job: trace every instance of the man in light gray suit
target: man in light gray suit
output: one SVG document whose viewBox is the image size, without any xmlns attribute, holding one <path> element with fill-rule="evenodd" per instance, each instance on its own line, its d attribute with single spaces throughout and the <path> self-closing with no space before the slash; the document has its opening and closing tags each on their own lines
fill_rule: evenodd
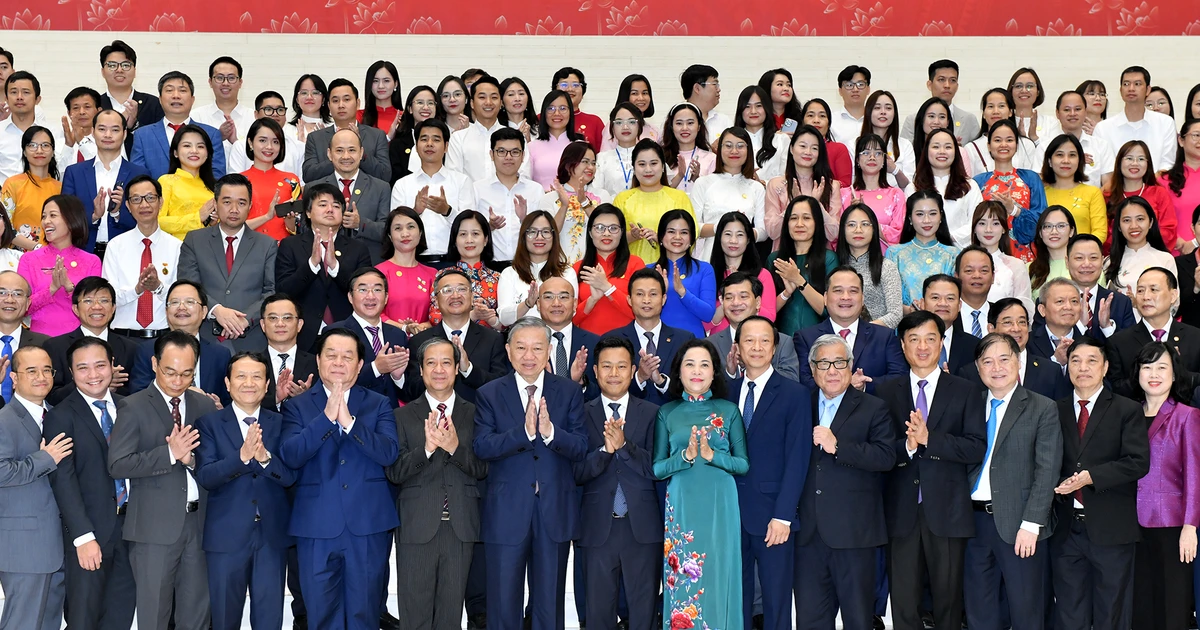
<svg viewBox="0 0 1200 630">
<path fill-rule="evenodd" d="M 346 78 L 338 78 L 329 83 L 329 111 L 334 124 L 308 134 L 305 144 L 304 160 L 302 169 L 305 182 L 310 183 L 333 173 L 332 158 L 328 154 L 334 132 L 340 130 L 353 129 L 360 137 L 364 150 L 363 169 L 373 176 L 386 182 L 390 181 L 391 167 L 388 150 L 389 146 L 386 134 L 377 128 L 357 124 L 359 97 L 358 88 Z"/>
<path fill-rule="evenodd" d="M 385 181 L 366 173 L 364 157 L 364 148 L 356 134 L 345 129 L 334 134 L 328 152 L 334 166 L 334 173 L 308 183 L 329 183 L 341 191 L 347 203 L 343 213 L 342 232 L 360 241 L 370 253 L 373 265 L 381 262 L 382 243 L 386 230 L 386 222 L 390 209 L 391 190 Z"/>
<path fill-rule="evenodd" d="M 72 450 L 72 440 L 61 433 L 48 443 L 42 438 L 42 422 L 45 411 L 44 400 L 53 386 L 53 370 L 49 354 L 37 347 L 24 347 L 11 354 L 14 394 L 11 401 L 0 412 L 0 586 L 5 596 L 0 630 L 57 630 L 61 627 L 65 594 L 63 566 L 64 558 L 61 521 L 48 476 Z"/>
<path fill-rule="evenodd" d="M 1050 514 L 1062 458 L 1062 430 L 1058 423 L 1056 403 L 1019 385 L 1020 349 L 1015 339 L 1004 333 L 989 333 L 976 345 L 975 362 L 986 390 L 979 400 L 987 415 L 987 449 L 984 461 L 969 472 L 976 536 L 967 542 L 964 563 L 964 595 L 967 623 L 972 630 L 1001 630 L 1002 618 L 1000 591 L 1003 581 L 1013 628 L 1039 630 L 1044 627 L 1047 540 L 1051 534 Z"/>
<path fill-rule="evenodd" d="M 759 313 L 764 286 L 758 277 L 741 272 L 733 272 L 723 280 L 721 291 L 721 303 L 728 327 L 711 335 L 708 340 L 717 348 L 726 372 L 732 378 L 738 378 L 743 370 L 738 357 L 736 346 L 732 341 L 737 327 L 747 318 Z M 791 339 L 777 332 L 775 353 L 772 362 L 773 369 L 784 377 L 799 383 L 800 376 L 799 359 Z"/>
<path fill-rule="evenodd" d="M 200 342 L 185 331 L 171 330 L 154 341 L 153 367 L 155 379 L 152 385 L 121 400 L 109 447 L 109 467 L 111 476 L 130 480 L 130 495 L 122 537 L 130 543 L 129 553 L 137 588 L 137 627 L 142 630 L 166 630 L 170 621 L 173 602 L 175 627 L 179 630 L 208 630 L 210 613 L 205 557 L 201 546 L 206 493 L 193 477 L 199 435 L 194 425 L 198 418 L 217 409 L 210 398 L 191 389 Z"/>
<path fill-rule="evenodd" d="M 187 233 L 182 246 L 177 271 L 179 278 L 199 283 L 204 289 L 209 303 L 208 320 L 202 324 L 200 331 L 204 339 L 226 344 L 233 351 L 263 351 L 267 339 L 258 323 L 263 298 L 275 293 L 275 264 L 277 245 L 273 238 L 255 231 L 257 219 L 248 224 L 248 216 L 252 201 L 252 184 L 242 174 L 229 174 L 218 180 L 214 186 L 218 224 Z"/>
</svg>

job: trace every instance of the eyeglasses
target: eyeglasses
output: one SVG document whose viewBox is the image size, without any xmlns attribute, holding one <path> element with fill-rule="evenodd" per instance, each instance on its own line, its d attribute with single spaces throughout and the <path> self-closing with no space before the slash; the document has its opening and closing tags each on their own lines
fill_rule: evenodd
<svg viewBox="0 0 1200 630">
<path fill-rule="evenodd" d="M 712 81 L 708 81 L 699 83 L 699 85 L 704 86 L 708 86 L 719 87 L 720 83 L 717 79 Z"/>
<path fill-rule="evenodd" d="M 158 202 L 160 198 L 158 194 L 147 194 L 140 196 L 131 196 L 127 199 L 129 205 L 140 205 L 144 203 L 148 205 L 152 205 Z"/>
<path fill-rule="evenodd" d="M 500 149 L 492 149 L 493 155 L 503 158 L 511 156 L 517 158 L 521 157 L 523 153 L 523 149 L 518 148 L 508 149 L 498 148 Z"/>
<path fill-rule="evenodd" d="M 281 323 L 290 324 L 296 321 L 299 317 L 292 315 L 270 315 L 265 318 L 269 323 L 274 324 Z"/>
<path fill-rule="evenodd" d="M 550 237 L 554 234 L 554 230 L 551 228 L 530 228 L 525 231 L 525 236 L 535 238 L 546 238 Z"/>
<path fill-rule="evenodd" d="M 235 83 L 240 80 L 240 77 L 236 75 L 215 75 L 210 78 L 214 81 L 221 84 L 231 84 Z"/>
<path fill-rule="evenodd" d="M 110 71 L 114 71 L 119 69 L 125 71 L 129 71 L 133 69 L 135 65 L 129 61 L 118 62 L 110 61 L 103 64 L 104 68 Z"/>
<path fill-rule="evenodd" d="M 1042 226 L 1042 231 L 1047 233 L 1052 232 L 1065 232 L 1070 229 L 1070 225 L 1067 223 L 1061 223 L 1051 224 L 1047 223 Z"/>
<path fill-rule="evenodd" d="M 878 150 L 871 150 L 870 149 L 861 151 L 858 155 L 865 158 L 878 158 L 884 155 L 882 151 Z"/>
<path fill-rule="evenodd" d="M 580 82 L 561 82 L 557 84 L 558 89 L 565 91 L 569 89 L 578 89 L 582 88 L 584 84 Z"/>
<path fill-rule="evenodd" d="M 306 98 L 318 96 L 324 96 L 323 93 L 317 90 L 301 90 L 297 92 L 297 96 Z"/>
<path fill-rule="evenodd" d="M 456 295 L 466 295 L 471 291 L 470 287 L 461 285 L 452 285 L 450 286 L 445 286 L 438 290 L 439 294 L 445 297 L 450 297 Z"/>
<path fill-rule="evenodd" d="M 1107 96 L 1106 92 L 1089 91 L 1084 93 L 1084 96 L 1089 97 L 1093 97 L 1106 98 Z"/>
<path fill-rule="evenodd" d="M 28 378 L 35 378 L 39 376 L 51 378 L 57 373 L 52 367 L 38 368 L 31 367 L 20 371 L 23 374 Z"/>
<path fill-rule="evenodd" d="M 1037 86 L 1036 83 L 1017 83 L 1012 86 L 1014 91 L 1031 91 L 1036 90 Z"/>
<path fill-rule="evenodd" d="M 24 146 L 25 148 L 31 151 L 51 151 L 54 147 L 53 143 L 49 142 L 30 142 Z"/>
<path fill-rule="evenodd" d="M 456 99 L 460 99 L 464 96 L 464 92 L 460 90 L 457 90 L 452 92 L 444 92 L 440 95 L 442 99 L 449 99 L 453 98 Z"/>
<path fill-rule="evenodd" d="M 1145 163 L 1148 159 L 1144 156 L 1127 155 L 1123 158 L 1122 162 L 1131 163 Z"/>
<path fill-rule="evenodd" d="M 172 379 L 181 378 L 189 381 L 193 379 L 195 374 L 195 370 L 187 370 L 179 372 L 169 368 L 164 368 L 163 373 L 166 377 Z"/>
<path fill-rule="evenodd" d="M 615 235 L 619 234 L 622 230 L 620 226 L 616 224 L 605 225 L 601 224 L 594 224 L 591 230 L 596 234 L 601 235 L 608 234 Z"/>
<path fill-rule="evenodd" d="M 850 359 L 838 359 L 833 361 L 825 360 L 819 360 L 811 362 L 818 370 L 825 371 L 834 368 L 839 370 L 846 369 L 850 363 Z"/>
<path fill-rule="evenodd" d="M 611 124 L 615 127 L 635 127 L 638 121 L 635 119 L 614 119 Z"/>
<path fill-rule="evenodd" d="M 26 297 L 27 293 L 22 290 L 14 290 L 0 289 L 0 299 L 5 299 L 10 297 L 14 299 L 22 299 Z"/>
<path fill-rule="evenodd" d="M 382 287 L 358 287 L 353 290 L 358 295 L 362 296 L 370 294 L 371 295 L 380 296 L 386 294 L 386 289 Z"/>
<path fill-rule="evenodd" d="M 728 151 L 735 150 L 741 151 L 747 149 L 747 144 L 743 142 L 734 143 L 730 142 L 726 142 L 722 144 L 722 148 Z"/>
<path fill-rule="evenodd" d="M 80 300 L 80 304 L 86 307 L 89 307 L 97 305 L 105 307 L 109 307 L 113 304 L 112 300 L 108 298 L 85 298 Z"/>
<path fill-rule="evenodd" d="M 182 306 L 191 309 L 196 307 L 200 304 L 199 300 L 192 298 L 188 298 L 186 299 L 175 299 L 169 300 L 166 304 L 167 307 L 172 308 L 176 308 Z"/>
<path fill-rule="evenodd" d="M 568 302 L 573 300 L 573 295 L 568 292 L 560 292 L 558 293 L 542 293 L 540 297 L 544 300 L 551 302 Z"/>
<path fill-rule="evenodd" d="M 419 108 L 430 107 L 436 107 L 436 101 L 430 100 L 420 99 L 422 100 L 413 100 L 413 107 Z"/>
<path fill-rule="evenodd" d="M 596 166 L 596 161 L 591 159 L 584 158 L 580 160 L 579 166 L 589 166 L 593 167 Z"/>
<path fill-rule="evenodd" d="M 268 106 L 264 106 L 259 108 L 259 112 L 260 111 L 267 115 L 285 115 L 287 112 L 287 107 L 283 106 L 272 107 Z"/>
<path fill-rule="evenodd" d="M 546 108 L 546 113 L 568 113 L 571 109 L 567 106 L 550 106 Z"/>
<path fill-rule="evenodd" d="M 1200 141 L 1200 132 L 1191 132 L 1185 136 L 1188 140 L 1195 141 Z"/>
<path fill-rule="evenodd" d="M 864 89 L 869 85 L 864 81 L 849 81 L 841 83 L 841 88 L 847 90 L 860 90 Z"/>
</svg>

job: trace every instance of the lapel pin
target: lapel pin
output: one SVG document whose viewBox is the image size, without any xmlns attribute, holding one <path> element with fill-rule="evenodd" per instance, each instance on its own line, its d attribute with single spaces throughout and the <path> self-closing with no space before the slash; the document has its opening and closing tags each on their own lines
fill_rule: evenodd
<svg viewBox="0 0 1200 630">
<path fill-rule="evenodd" d="M 396 276 L 398 277 L 402 277 L 403 276 L 403 272 L 401 270 L 397 270 L 396 272 Z"/>
<path fill-rule="evenodd" d="M 343 254 L 339 251 L 341 250 L 335 250 L 335 256 L 337 257 L 339 257 Z"/>
<path fill-rule="evenodd" d="M 357 195 L 361 194 L 361 190 L 359 189 L 355 189 L 354 192 L 355 195 Z"/>
<path fill-rule="evenodd" d="M 1179 342 L 1179 338 L 1180 337 L 1176 336 L 1173 338 L 1175 342 Z"/>
<path fill-rule="evenodd" d="M 71 261 L 70 265 L 73 269 L 74 268 L 78 266 L 78 262 L 76 261 Z M 1178 341 L 1178 338 L 1176 338 L 1176 341 Z"/>
</svg>

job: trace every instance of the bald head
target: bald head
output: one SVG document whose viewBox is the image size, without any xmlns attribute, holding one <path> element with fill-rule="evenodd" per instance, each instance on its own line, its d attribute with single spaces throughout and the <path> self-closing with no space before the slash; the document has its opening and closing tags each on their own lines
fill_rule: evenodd
<svg viewBox="0 0 1200 630">
<path fill-rule="evenodd" d="M 333 164 L 336 173 L 343 179 L 354 179 L 359 169 L 362 157 L 362 147 L 361 140 L 357 132 L 349 129 L 344 129 L 334 132 L 327 153 L 329 159 Z"/>
<path fill-rule="evenodd" d="M 540 284 L 538 296 L 538 310 L 544 322 L 555 330 L 560 330 L 570 323 L 575 314 L 576 300 L 576 294 L 574 286 L 566 280 L 560 277 L 553 277 Z"/>
<path fill-rule="evenodd" d="M 12 332 L 21 325 L 29 307 L 31 290 L 28 282 L 21 275 L 14 271 L 2 271 L 0 275 L 0 331 L 7 334 Z"/>
</svg>

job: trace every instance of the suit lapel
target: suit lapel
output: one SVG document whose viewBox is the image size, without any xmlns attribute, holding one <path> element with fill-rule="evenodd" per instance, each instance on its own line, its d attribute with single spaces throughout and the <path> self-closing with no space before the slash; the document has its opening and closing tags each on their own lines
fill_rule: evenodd
<svg viewBox="0 0 1200 630">
<path fill-rule="evenodd" d="M 597 398 L 597 404 L 590 411 L 588 415 L 590 419 L 594 424 L 600 435 L 603 436 L 605 423 L 608 417 L 609 410 L 605 407 L 602 398 Z M 630 414 L 630 409 L 633 398 L 630 396 L 630 406 L 627 406 L 625 416 L 627 421 Z"/>
<path fill-rule="evenodd" d="M 161 124 L 157 124 L 151 131 L 154 139 L 161 153 L 165 163 L 169 166 L 170 160 L 170 142 L 167 137 L 165 127 Z"/>
<path fill-rule="evenodd" d="M 155 408 L 157 414 L 163 423 L 169 433 L 174 423 L 170 409 L 157 386 L 152 385 L 145 390 L 146 394 L 150 401 L 151 406 Z"/>
<path fill-rule="evenodd" d="M 29 434 L 36 444 L 40 443 L 43 437 L 41 433 L 38 429 L 37 424 L 26 409 L 23 404 L 14 400 L 8 404 L 14 407 L 18 415 L 19 421 Z"/>
<path fill-rule="evenodd" d="M 65 404 L 74 405 L 76 417 L 82 420 L 84 424 L 88 427 L 89 431 L 107 453 L 108 440 L 104 435 L 100 423 L 96 421 L 92 407 L 87 402 L 77 390 L 75 393 L 68 398 Z"/>
<path fill-rule="evenodd" d="M 187 404 L 184 416 L 184 424 L 190 426 L 194 426 L 199 418 L 203 415 L 200 411 L 201 401 L 207 399 L 207 397 L 190 390 L 184 393 L 184 398 Z"/>
<path fill-rule="evenodd" d="M 1163 427 L 1172 414 L 1175 404 L 1169 397 L 1168 400 L 1164 402 L 1152 423 L 1148 431 L 1149 437 L 1153 438 Z"/>
<path fill-rule="evenodd" d="M 758 396 L 754 406 L 754 417 L 760 417 L 761 410 L 768 409 L 776 396 L 778 387 L 778 383 L 777 378 L 784 378 L 776 372 L 768 380 L 762 391 Z M 747 430 L 747 435 L 754 432 L 760 423 L 755 422 L 753 417 L 750 426 Z M 742 387 L 746 387 L 746 382 L 743 380 Z M 740 392 L 738 392 L 738 398 L 740 401 Z"/>
<path fill-rule="evenodd" d="M 939 375 L 938 384 L 934 391 L 933 401 L 928 410 L 928 416 L 925 420 L 928 428 L 932 430 L 938 425 L 944 409 L 950 403 L 946 402 L 955 395 L 955 392 L 950 391 L 953 386 L 949 381 L 942 378 L 943 375 Z M 912 405 L 910 408 L 915 410 L 915 400 L 912 399 L 911 387 L 906 387 L 905 390 Z"/>
<path fill-rule="evenodd" d="M 1112 395 L 1108 390 L 1102 389 L 1100 394 L 1093 406 L 1093 410 L 1089 415 L 1088 423 L 1081 440 L 1080 447 L 1081 452 L 1085 449 L 1089 441 L 1095 433 L 1097 425 L 1102 421 L 1111 403 Z"/>
<path fill-rule="evenodd" d="M 860 402 L 860 396 L 856 390 L 851 388 L 846 390 L 845 395 L 835 414 L 834 418 L 829 428 L 836 435 L 844 423 L 853 412 Z M 819 392 L 815 398 L 819 399 L 821 394 Z"/>
<path fill-rule="evenodd" d="M 860 364 L 862 355 L 866 348 L 871 342 L 871 330 L 865 321 L 858 322 L 858 331 L 852 351 L 852 356 L 856 366 Z"/>
<path fill-rule="evenodd" d="M 233 445 L 238 448 L 244 443 L 245 439 L 242 435 L 236 415 L 231 408 L 226 408 L 221 415 L 225 428 L 228 433 Z"/>
<path fill-rule="evenodd" d="M 1004 411 L 1004 420 L 1001 424 L 991 451 L 995 452 L 1013 428 L 1017 420 L 1021 417 L 1027 404 L 1028 395 L 1023 387 L 1018 386 L 1014 392 L 1010 400 L 1008 409 Z M 985 394 L 985 396 L 990 396 L 990 394 Z"/>
</svg>

